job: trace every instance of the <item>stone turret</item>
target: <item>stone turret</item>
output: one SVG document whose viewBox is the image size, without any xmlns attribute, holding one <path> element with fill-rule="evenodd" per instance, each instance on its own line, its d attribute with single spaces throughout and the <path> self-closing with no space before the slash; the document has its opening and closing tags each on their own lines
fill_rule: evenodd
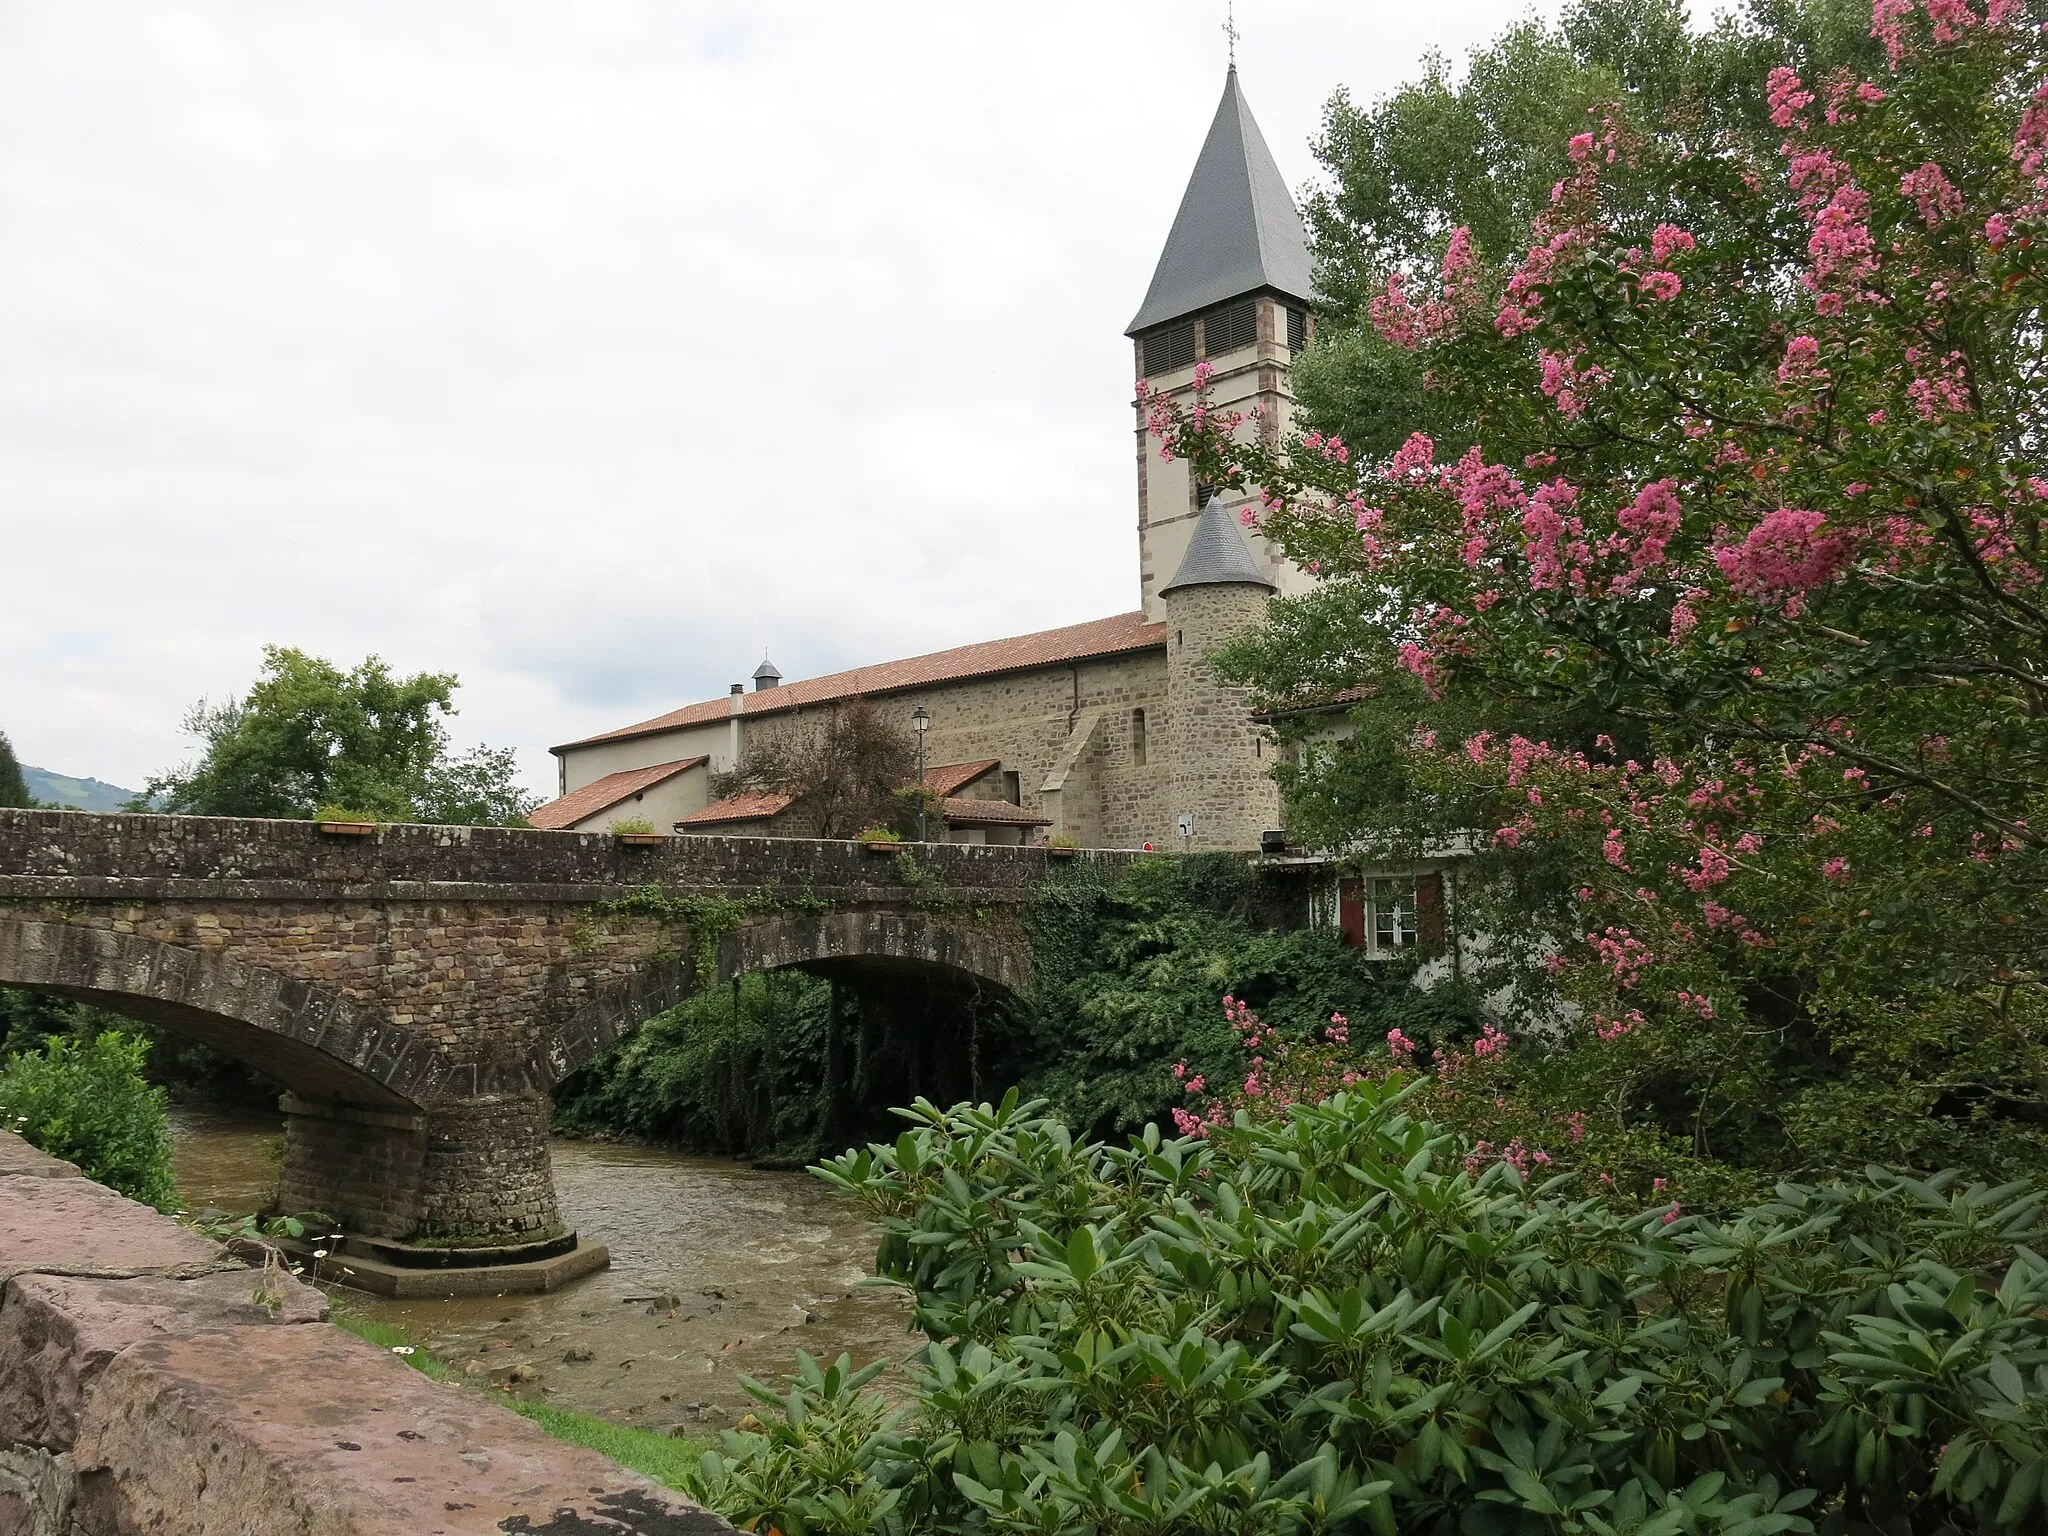
<svg viewBox="0 0 2048 1536">
<path fill-rule="evenodd" d="M 1247 691 L 1218 681 L 1209 657 L 1225 640 L 1261 623 L 1277 584 L 1263 573 L 1242 531 L 1219 497 L 1211 495 L 1197 520 L 1176 573 L 1158 594 L 1167 633 L 1171 822 L 1163 831 L 1160 847 L 1197 850 L 1257 848 L 1261 832 L 1280 826 L 1279 796 L 1265 735 L 1253 724 Z M 1189 814 L 1195 819 L 1192 839 L 1179 835 L 1178 819 Z"/>
</svg>

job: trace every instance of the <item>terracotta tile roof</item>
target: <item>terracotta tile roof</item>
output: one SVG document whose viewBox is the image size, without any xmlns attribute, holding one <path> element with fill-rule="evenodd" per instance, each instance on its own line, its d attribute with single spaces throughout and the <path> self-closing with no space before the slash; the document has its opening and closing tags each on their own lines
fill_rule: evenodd
<svg viewBox="0 0 2048 1536">
<path fill-rule="evenodd" d="M 897 692 L 920 687 L 1149 649 L 1165 645 L 1166 625 L 1147 623 L 1141 611 L 1023 636 L 968 645 L 926 655 L 859 668 L 740 695 L 743 716 L 769 714 L 837 700 Z M 695 703 L 656 718 L 552 748 L 556 752 L 592 744 L 630 739 L 685 727 L 715 723 L 729 717 L 730 695 Z"/>
<path fill-rule="evenodd" d="M 929 766 L 924 773 L 924 785 L 930 793 L 943 797 L 952 796 L 999 765 L 999 760 L 985 760 L 969 763 Z"/>
<path fill-rule="evenodd" d="M 708 762 L 707 756 L 697 756 L 643 768 L 621 771 L 600 778 L 530 812 L 527 819 L 532 826 L 543 829 L 566 829 L 682 772 Z"/>
<path fill-rule="evenodd" d="M 1050 826 L 1051 820 L 1004 801 L 948 797 L 941 800 L 941 809 L 948 825 L 1013 825 Z"/>
<path fill-rule="evenodd" d="M 794 799 L 790 794 L 747 792 L 727 797 L 676 821 L 675 827 L 710 825 L 728 822 L 770 819 L 788 807 Z"/>
<path fill-rule="evenodd" d="M 1298 696 L 1282 702 L 1264 705 L 1252 717 L 1262 723 L 1286 716 L 1334 712 L 1345 707 L 1378 696 L 1380 689 L 1376 683 L 1366 683 L 1328 694 Z"/>
</svg>

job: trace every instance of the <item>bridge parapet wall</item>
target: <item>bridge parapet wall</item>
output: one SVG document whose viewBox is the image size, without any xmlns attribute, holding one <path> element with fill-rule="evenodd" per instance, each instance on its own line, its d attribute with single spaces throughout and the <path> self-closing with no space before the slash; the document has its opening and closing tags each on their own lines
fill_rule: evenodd
<svg viewBox="0 0 2048 1536">
<path fill-rule="evenodd" d="M 918 905 L 936 884 L 965 904 L 1023 903 L 1060 858 L 1046 849 L 936 843 L 904 846 L 922 877 L 906 879 L 897 858 L 848 842 L 748 837 L 671 837 L 654 846 L 627 845 L 611 834 L 387 824 L 368 837 L 330 835 L 303 821 L 0 810 L 0 898 L 39 900 L 173 899 L 200 893 L 217 900 L 484 900 L 510 904 L 605 901 L 653 884 L 674 892 L 735 895 L 767 893 L 854 905 Z M 1080 859 L 1123 867 L 1140 854 L 1088 851 Z"/>
</svg>

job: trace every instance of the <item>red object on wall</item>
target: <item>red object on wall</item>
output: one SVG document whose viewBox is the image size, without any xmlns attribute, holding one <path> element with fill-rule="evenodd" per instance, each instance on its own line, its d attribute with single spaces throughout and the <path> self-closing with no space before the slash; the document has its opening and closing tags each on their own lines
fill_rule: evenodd
<svg viewBox="0 0 2048 1536">
<path fill-rule="evenodd" d="M 1366 948 L 1365 909 L 1362 879 L 1355 877 L 1341 878 L 1338 884 L 1338 900 L 1341 942 L 1348 947 L 1362 949 Z"/>
<path fill-rule="evenodd" d="M 1446 936 L 1443 876 L 1439 873 L 1431 872 L 1417 875 L 1416 883 L 1417 938 L 1422 947 L 1429 948 L 1442 945 Z"/>
</svg>

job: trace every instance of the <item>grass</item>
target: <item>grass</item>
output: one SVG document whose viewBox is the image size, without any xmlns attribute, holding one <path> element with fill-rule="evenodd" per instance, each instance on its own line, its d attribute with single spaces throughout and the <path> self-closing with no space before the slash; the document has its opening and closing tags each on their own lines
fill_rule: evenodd
<svg viewBox="0 0 2048 1536">
<path fill-rule="evenodd" d="M 404 1331 L 394 1325 L 379 1322 L 333 1307 L 330 1312 L 331 1320 L 338 1326 L 373 1345 L 397 1353 L 412 1367 L 437 1382 L 448 1380 L 454 1373 L 447 1363 L 425 1350 L 412 1346 Z"/>
<path fill-rule="evenodd" d="M 686 1491 L 684 1476 L 694 1468 L 706 1444 L 642 1429 L 622 1426 L 597 1416 L 560 1408 L 543 1402 L 513 1398 L 505 1403 L 551 1436 L 591 1450 L 669 1487 Z"/>
<path fill-rule="evenodd" d="M 590 1450 L 666 1486 L 684 1491 L 684 1476 L 694 1468 L 707 1443 L 672 1437 L 653 1431 L 619 1425 L 598 1416 L 565 1409 L 542 1402 L 494 1394 L 504 1405 L 532 1422 L 547 1435 Z M 336 1309 L 331 1314 L 334 1324 L 378 1347 L 400 1353 L 409 1365 L 438 1382 L 457 1377 L 447 1363 L 425 1350 L 412 1345 L 402 1328 Z"/>
</svg>

